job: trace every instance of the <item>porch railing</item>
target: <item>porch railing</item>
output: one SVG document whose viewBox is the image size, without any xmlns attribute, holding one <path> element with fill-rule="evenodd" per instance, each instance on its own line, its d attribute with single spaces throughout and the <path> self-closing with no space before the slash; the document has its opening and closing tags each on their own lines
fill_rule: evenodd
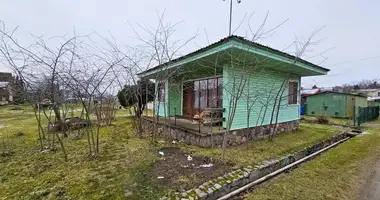
<svg viewBox="0 0 380 200">
<path fill-rule="evenodd" d="M 177 126 L 177 118 L 188 119 L 188 120 L 197 121 L 198 127 L 198 131 L 200 134 L 201 130 L 201 125 L 210 125 L 210 127 L 211 129 L 213 125 L 217 123 L 221 123 L 225 120 L 224 119 L 222 116 L 222 113 L 226 110 L 223 108 L 204 108 L 202 113 L 209 117 L 205 118 L 202 118 L 200 115 L 198 118 L 192 117 L 188 117 L 177 115 L 177 110 L 178 109 L 174 108 L 174 125 Z M 219 129 L 220 131 L 220 127 L 219 125 Z"/>
</svg>

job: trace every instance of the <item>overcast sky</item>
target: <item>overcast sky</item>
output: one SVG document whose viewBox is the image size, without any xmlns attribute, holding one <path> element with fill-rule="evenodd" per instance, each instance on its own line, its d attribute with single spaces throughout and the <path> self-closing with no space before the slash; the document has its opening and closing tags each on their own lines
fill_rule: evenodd
<svg viewBox="0 0 380 200">
<path fill-rule="evenodd" d="M 307 38 L 315 29 L 326 26 L 317 36 L 317 39 L 327 38 L 311 49 L 304 57 L 317 64 L 325 58 L 319 56 L 315 56 L 329 49 L 334 48 L 322 55 L 329 58 L 320 65 L 332 70 L 328 76 L 303 79 L 303 86 L 311 86 L 315 84 L 319 86 L 331 86 L 346 83 L 351 83 L 366 79 L 378 79 L 380 74 L 380 18 L 380 0 L 289 0 L 285 1 L 279 0 L 244 0 L 239 4 L 234 0 L 233 27 L 236 28 L 243 18 L 245 14 L 249 15 L 254 12 L 251 22 L 252 28 L 257 28 L 264 18 L 267 11 L 269 11 L 269 17 L 265 27 L 269 29 L 289 18 L 287 22 L 278 29 L 274 35 L 258 42 L 280 50 L 292 44 L 296 36 L 300 38 Z M 177 28 L 175 37 L 179 39 L 186 39 L 198 32 L 197 38 L 182 50 L 184 54 L 209 44 L 204 30 L 206 30 L 210 43 L 215 42 L 228 35 L 229 3 L 221 0 L 111 0 L 105 1 L 89 0 L 0 0 L 0 19 L 10 28 L 20 26 L 17 36 L 28 43 L 29 33 L 50 37 L 71 34 L 74 26 L 77 34 L 85 34 L 95 31 L 103 35 L 111 33 L 118 43 L 127 43 L 131 45 L 136 42 L 133 32 L 128 23 L 138 23 L 154 27 L 157 23 L 157 12 L 165 12 L 165 21 L 174 23 L 184 21 Z M 248 27 L 248 20 L 244 20 L 240 28 L 234 34 L 244 36 Z M 295 48 L 291 47 L 287 52 L 294 52 Z M 4 67 L 0 66 L 0 70 L 6 70 Z"/>
</svg>

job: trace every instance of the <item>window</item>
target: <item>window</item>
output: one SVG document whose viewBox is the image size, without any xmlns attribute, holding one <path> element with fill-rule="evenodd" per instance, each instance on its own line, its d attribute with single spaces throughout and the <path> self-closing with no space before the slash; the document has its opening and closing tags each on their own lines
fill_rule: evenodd
<svg viewBox="0 0 380 200">
<path fill-rule="evenodd" d="M 208 107 L 215 108 L 217 107 L 217 79 L 208 79 Z"/>
<path fill-rule="evenodd" d="M 298 82 L 292 81 L 290 83 L 289 81 L 288 90 L 289 90 L 288 97 L 288 104 L 298 104 Z"/>
<path fill-rule="evenodd" d="M 158 102 L 163 103 L 165 103 L 165 82 L 159 82 L 158 85 Z"/>
<path fill-rule="evenodd" d="M 195 81 L 194 84 L 194 108 L 198 108 L 200 107 L 200 103 L 199 92 L 200 88 L 199 81 Z"/>
<path fill-rule="evenodd" d="M 223 103 L 223 78 L 221 77 L 217 79 L 217 97 L 218 103 L 217 107 L 222 107 Z"/>
<path fill-rule="evenodd" d="M 377 96 L 380 96 L 380 92 L 379 91 Z"/>
<path fill-rule="evenodd" d="M 201 94 L 199 94 L 200 100 L 200 108 L 204 108 L 208 107 L 208 103 L 207 92 L 208 92 L 207 87 L 207 80 L 201 80 L 200 83 L 200 89 L 199 93 Z"/>
<path fill-rule="evenodd" d="M 222 78 L 220 77 L 218 78 L 213 78 L 205 79 L 194 81 L 193 106 L 194 109 L 195 107 L 195 113 L 199 112 L 205 108 L 213 108 L 222 107 Z"/>
</svg>

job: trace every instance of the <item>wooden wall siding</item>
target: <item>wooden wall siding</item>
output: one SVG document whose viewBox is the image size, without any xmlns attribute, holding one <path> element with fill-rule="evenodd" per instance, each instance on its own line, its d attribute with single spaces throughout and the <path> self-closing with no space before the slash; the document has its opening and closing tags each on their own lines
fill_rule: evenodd
<svg viewBox="0 0 380 200">
<path fill-rule="evenodd" d="M 232 124 L 231 130 L 235 130 L 249 127 L 252 127 L 270 124 L 271 117 L 276 95 L 285 79 L 292 81 L 298 81 L 298 105 L 288 105 L 288 82 L 285 83 L 285 90 L 282 96 L 278 119 L 278 123 L 291 121 L 300 119 L 300 109 L 299 105 L 300 99 L 300 87 L 301 83 L 300 76 L 278 72 L 266 69 L 264 70 L 253 70 L 250 72 L 234 67 L 224 66 L 223 79 L 224 84 L 223 93 L 223 107 L 227 109 L 224 114 L 225 120 L 223 127 L 226 128 L 230 106 L 231 93 L 234 83 L 234 77 L 236 78 L 235 83 L 240 83 L 241 77 L 247 81 L 241 97 L 238 101 L 234 118 Z M 247 100 L 253 105 L 250 114 L 249 125 L 247 122 L 248 111 L 247 106 Z M 265 113 L 265 104 L 269 104 Z M 275 120 L 276 114 L 273 119 Z"/>
<path fill-rule="evenodd" d="M 181 83 L 171 82 L 169 80 L 168 89 L 168 103 L 169 107 L 168 108 L 169 112 L 169 116 L 182 115 L 182 85 Z"/>
</svg>

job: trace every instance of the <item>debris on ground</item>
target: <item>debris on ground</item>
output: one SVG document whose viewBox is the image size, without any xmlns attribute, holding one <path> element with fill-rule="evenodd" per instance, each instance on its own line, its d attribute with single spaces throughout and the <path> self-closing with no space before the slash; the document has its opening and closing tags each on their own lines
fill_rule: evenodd
<svg viewBox="0 0 380 200">
<path fill-rule="evenodd" d="M 227 172 L 231 171 L 233 167 L 231 165 L 220 162 L 216 162 L 209 158 L 195 155 L 190 155 L 189 156 L 190 152 L 182 152 L 180 148 L 176 147 L 164 147 L 158 150 L 163 152 L 165 156 L 157 159 L 153 163 L 152 170 L 150 176 L 155 177 L 154 179 L 157 184 L 170 187 L 177 191 L 185 191 L 194 187 L 194 185 L 200 185 L 203 183 L 223 175 Z M 160 179 L 157 177 L 165 177 Z"/>
<path fill-rule="evenodd" d="M 204 164 L 199 166 L 199 168 L 209 168 L 215 166 L 211 163 L 209 164 Z"/>
<path fill-rule="evenodd" d="M 157 179 L 163 179 L 165 177 L 161 176 L 158 176 Z"/>
<path fill-rule="evenodd" d="M 162 156 L 164 156 L 164 152 L 160 151 L 159 150 L 159 154 Z"/>
<path fill-rule="evenodd" d="M 173 139 L 172 144 L 176 144 L 177 142 L 174 140 Z"/>
</svg>

